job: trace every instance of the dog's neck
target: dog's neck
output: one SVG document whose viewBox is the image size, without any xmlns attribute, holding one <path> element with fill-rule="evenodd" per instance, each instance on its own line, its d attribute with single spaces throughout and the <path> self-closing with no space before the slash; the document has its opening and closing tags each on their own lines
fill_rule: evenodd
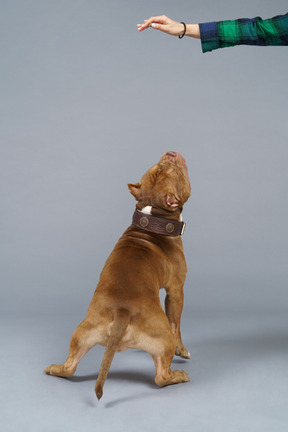
<svg viewBox="0 0 288 432">
<path fill-rule="evenodd" d="M 146 206 L 140 210 L 139 211 L 144 214 L 151 215 L 152 215 L 152 206 L 148 206 L 150 205 Z M 179 220 L 181 223 L 183 219 L 182 217 L 182 213 L 180 213 L 178 221 Z"/>
<path fill-rule="evenodd" d="M 152 208 L 149 206 L 145 206 L 140 210 L 136 209 L 133 215 L 132 222 L 133 225 L 138 228 L 145 231 L 163 236 L 175 237 L 178 236 L 183 235 L 186 226 L 185 222 L 173 219 L 169 219 L 152 214 Z"/>
</svg>

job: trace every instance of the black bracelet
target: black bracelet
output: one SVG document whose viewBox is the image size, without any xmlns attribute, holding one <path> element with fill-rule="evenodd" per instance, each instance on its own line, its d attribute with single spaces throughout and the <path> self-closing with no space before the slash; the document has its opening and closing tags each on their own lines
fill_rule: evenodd
<svg viewBox="0 0 288 432">
<path fill-rule="evenodd" d="M 184 31 L 182 35 L 178 35 L 179 39 L 181 39 L 185 36 L 186 32 L 186 24 L 183 22 L 180 23 L 184 25 Z"/>
</svg>

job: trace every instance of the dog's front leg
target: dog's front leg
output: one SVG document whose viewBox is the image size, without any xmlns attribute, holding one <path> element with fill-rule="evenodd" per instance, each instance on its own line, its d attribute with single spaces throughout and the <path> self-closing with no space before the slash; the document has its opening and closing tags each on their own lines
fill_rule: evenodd
<svg viewBox="0 0 288 432">
<path fill-rule="evenodd" d="M 190 359 L 190 354 L 184 346 L 181 338 L 180 325 L 181 315 L 183 307 L 184 296 L 183 292 L 183 288 L 177 289 L 174 287 L 173 291 L 168 288 L 166 289 L 165 306 L 165 311 L 169 321 L 171 327 L 176 339 L 176 348 L 175 355 L 179 356 L 183 358 Z"/>
</svg>

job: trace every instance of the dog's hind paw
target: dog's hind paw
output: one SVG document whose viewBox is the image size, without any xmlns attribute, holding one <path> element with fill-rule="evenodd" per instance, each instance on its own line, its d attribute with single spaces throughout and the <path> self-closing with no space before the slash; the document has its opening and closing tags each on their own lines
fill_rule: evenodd
<svg viewBox="0 0 288 432">
<path fill-rule="evenodd" d="M 184 346 L 180 347 L 176 347 L 175 355 L 185 359 L 191 359 L 190 354 Z"/>
<path fill-rule="evenodd" d="M 65 368 L 63 365 L 52 364 L 44 370 L 45 373 L 49 375 L 57 376 L 62 377 L 69 377 L 73 375 L 74 371 L 70 369 Z"/>
</svg>

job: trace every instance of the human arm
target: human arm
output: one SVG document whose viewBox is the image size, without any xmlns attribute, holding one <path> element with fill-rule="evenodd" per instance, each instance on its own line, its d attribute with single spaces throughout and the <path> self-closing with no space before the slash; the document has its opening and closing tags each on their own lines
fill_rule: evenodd
<svg viewBox="0 0 288 432">
<path fill-rule="evenodd" d="M 174 36 L 181 36 L 184 31 L 184 27 L 182 23 L 173 20 L 164 15 L 160 16 L 152 17 L 147 20 L 145 20 L 143 24 L 138 24 L 137 26 L 139 31 L 143 31 L 149 27 L 159 30 L 167 34 Z M 185 36 L 193 37 L 199 39 L 200 35 L 199 24 L 186 24 L 186 31 Z"/>
<path fill-rule="evenodd" d="M 185 36 L 189 36 L 194 38 L 201 39 L 202 52 L 206 52 L 221 48 L 244 44 L 247 45 L 256 45 L 260 46 L 275 45 L 281 46 L 288 45 L 288 13 L 284 15 L 279 15 L 269 19 L 263 20 L 259 17 L 250 19 L 244 18 L 232 21 L 227 21 L 211 22 L 199 24 L 186 24 L 186 31 Z M 183 24 L 173 20 L 164 15 L 160 16 L 152 17 L 137 26 L 140 32 L 150 27 L 163 32 L 175 36 L 183 35 L 184 28 Z"/>
</svg>

